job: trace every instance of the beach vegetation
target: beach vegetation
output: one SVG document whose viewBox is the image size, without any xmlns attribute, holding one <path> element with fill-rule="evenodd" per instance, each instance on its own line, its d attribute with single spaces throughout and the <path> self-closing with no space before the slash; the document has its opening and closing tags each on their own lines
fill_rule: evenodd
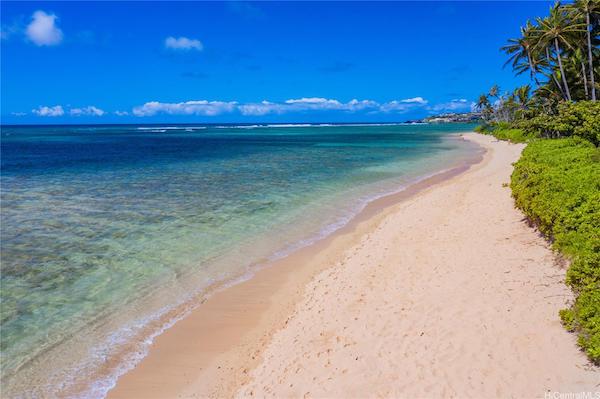
<svg viewBox="0 0 600 399">
<path fill-rule="evenodd" d="M 600 364 L 600 105 L 598 99 L 600 64 L 600 0 L 577 0 L 570 4 L 564 5 L 558 2 L 551 7 L 547 16 L 526 22 L 521 29 L 521 36 L 508 41 L 501 49 L 508 55 L 506 65 L 511 65 L 516 75 L 528 73 L 531 83 L 504 93 L 496 84 L 479 98 L 476 105 L 482 116 L 483 123 L 475 130 L 511 142 L 528 143 L 515 167 L 511 180 L 511 187 L 515 203 L 551 242 L 554 248 L 570 261 L 566 282 L 573 290 L 575 299 L 570 307 L 561 311 L 560 316 L 565 327 L 578 335 L 578 343 L 593 362 Z"/>
<path fill-rule="evenodd" d="M 598 109 L 589 104 L 573 108 L 563 103 L 580 102 L 596 103 L 600 87 L 597 78 L 600 71 L 600 0 L 578 0 L 571 4 L 562 5 L 559 1 L 551 7 L 547 16 L 527 21 L 520 31 L 520 37 L 509 39 L 507 44 L 500 49 L 508 55 L 505 66 L 510 65 L 518 76 L 527 72 L 532 83 L 517 88 L 509 92 L 504 92 L 496 85 L 480 96 L 476 104 L 485 124 L 497 124 L 501 122 L 517 123 L 537 117 L 556 116 L 563 118 L 560 114 L 570 110 L 577 112 Z M 553 132 L 562 137 L 562 130 L 549 129 L 537 133 Z"/>
<path fill-rule="evenodd" d="M 578 343 L 594 362 L 600 363 L 600 149 L 582 138 L 573 137 L 554 140 L 537 140 L 532 142 L 525 148 L 521 157 L 515 165 L 511 180 L 511 187 L 516 204 L 525 214 L 552 242 L 554 248 L 568 257 L 571 261 L 566 280 L 577 296 L 571 308 L 561 310 L 560 315 L 566 328 L 578 334 Z"/>
<path fill-rule="evenodd" d="M 563 102 L 559 104 L 556 114 L 538 114 L 526 119 L 518 121 L 517 125 L 521 128 L 529 135 L 537 137 L 549 138 L 553 138 L 577 136 L 592 142 L 596 146 L 600 145 L 600 102 L 596 101 L 582 101 L 577 103 L 571 102 Z"/>
</svg>

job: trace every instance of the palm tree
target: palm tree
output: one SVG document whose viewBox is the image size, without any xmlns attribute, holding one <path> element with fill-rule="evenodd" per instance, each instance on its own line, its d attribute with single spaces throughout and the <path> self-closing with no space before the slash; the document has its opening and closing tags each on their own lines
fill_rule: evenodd
<svg viewBox="0 0 600 399">
<path fill-rule="evenodd" d="M 492 98 L 496 98 L 496 101 L 492 104 L 490 101 L 490 111 L 492 115 L 496 121 L 497 123 L 499 120 L 499 113 L 497 107 L 497 106 L 500 101 L 500 89 L 498 85 L 494 84 L 490 89 L 488 95 L 488 97 Z"/>
<path fill-rule="evenodd" d="M 502 118 L 504 122 L 509 122 L 514 121 L 516 115 L 516 111 L 520 108 L 515 92 L 502 96 L 499 106 L 501 113 Z"/>
<path fill-rule="evenodd" d="M 573 57 L 576 63 L 579 63 L 581 66 L 582 76 L 584 88 L 585 96 L 586 101 L 589 96 L 588 83 L 586 74 L 585 61 L 584 63 L 582 52 L 578 48 Z M 593 82 L 591 88 L 591 97 L 592 101 L 595 101 L 595 92 Z M 591 77 L 593 81 L 593 68 L 591 71 Z"/>
<path fill-rule="evenodd" d="M 565 98 L 552 86 L 557 84 L 553 81 L 550 81 L 544 85 L 543 85 L 536 89 L 534 95 L 533 100 L 534 106 L 541 109 L 546 114 L 552 114 L 556 109 L 559 102 Z"/>
<path fill-rule="evenodd" d="M 489 96 L 492 97 L 498 98 L 500 89 L 498 85 L 496 84 L 490 88 L 489 92 Z"/>
<path fill-rule="evenodd" d="M 525 26 L 521 28 L 521 37 L 517 39 L 509 39 L 508 42 L 510 43 L 500 48 L 510 56 L 504 66 L 512 62 L 512 67 L 518 76 L 528 70 L 530 74 L 531 79 L 535 80 L 536 83 L 539 87 L 539 83 L 536 77 L 537 67 L 537 62 L 535 58 L 536 49 L 535 46 L 535 31 L 536 27 L 528 20 Z"/>
<path fill-rule="evenodd" d="M 570 70 L 575 71 L 582 71 L 576 74 L 581 76 L 582 85 L 584 89 L 584 99 L 589 99 L 589 94 L 587 76 L 585 65 L 585 59 L 581 49 L 577 48 L 571 55 L 567 60 L 569 64 Z"/>
<path fill-rule="evenodd" d="M 514 90 L 513 95 L 518 102 L 519 105 L 521 109 L 525 109 L 527 106 L 529 102 L 530 98 L 530 87 L 529 85 L 525 85 L 520 87 L 519 87 Z"/>
<path fill-rule="evenodd" d="M 489 100 L 488 95 L 484 94 L 481 94 L 477 102 L 476 106 L 477 108 L 482 114 L 483 119 L 487 121 L 492 116 L 493 110 L 491 106 L 491 104 Z"/>
<path fill-rule="evenodd" d="M 478 101 L 476 105 L 478 109 L 482 110 L 487 108 L 490 106 L 490 102 L 488 96 L 484 94 L 481 94 L 478 99 Z"/>
<path fill-rule="evenodd" d="M 584 24 L 572 22 L 567 13 L 558 1 L 550 10 L 550 15 L 544 19 L 537 18 L 539 28 L 538 33 L 538 46 L 549 47 L 553 45 L 557 60 L 567 100 L 572 100 L 570 91 L 562 61 L 562 56 L 563 52 L 561 44 L 570 49 L 573 48 L 571 36 L 575 33 L 583 31 Z"/>
<path fill-rule="evenodd" d="M 565 92 L 563 87 L 559 81 L 560 77 L 556 77 L 561 73 L 556 71 L 553 65 L 553 59 L 551 55 L 548 47 L 545 47 L 545 58 L 543 61 L 544 68 L 542 70 L 542 74 L 546 76 L 549 80 L 551 79 L 560 93 L 560 94 L 565 100 L 568 99 Z"/>
<path fill-rule="evenodd" d="M 596 101 L 596 96 L 593 61 L 592 44 L 592 25 L 591 16 L 600 14 L 600 2 L 597 0 L 576 0 L 573 6 L 577 11 L 585 17 L 586 32 L 588 59 L 588 69 L 590 73 L 591 97 L 592 101 Z"/>
</svg>

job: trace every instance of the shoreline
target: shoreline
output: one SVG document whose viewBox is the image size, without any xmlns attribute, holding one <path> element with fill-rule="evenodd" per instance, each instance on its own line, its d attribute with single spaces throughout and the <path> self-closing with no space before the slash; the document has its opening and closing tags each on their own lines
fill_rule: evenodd
<svg viewBox="0 0 600 399">
<path fill-rule="evenodd" d="M 137 367 L 120 378 L 106 397 L 123 398 L 270 396 L 277 397 L 376 396 L 539 396 L 548 391 L 597 390 L 598 372 L 576 348 L 574 337 L 562 329 L 557 313 L 573 295 L 563 282 L 565 274 L 548 245 L 514 208 L 509 190 L 501 185 L 509 176 L 523 146 L 494 142 L 492 138 L 469 134 L 468 138 L 487 149 L 481 161 L 446 176 L 437 176 L 395 196 L 385 197 L 363 210 L 352 222 L 329 237 L 259 270 L 251 279 L 215 293 L 206 302 L 155 340 L 148 355 Z M 479 198 L 500 195 L 500 211 Z M 464 207 L 469 192 L 477 192 L 477 206 Z M 399 309 L 385 315 L 391 300 Z M 450 224 L 456 206 L 463 212 Z M 396 285 L 389 292 L 390 276 Z M 385 279 L 376 278 L 383 268 Z M 448 302 L 439 307 L 441 298 Z M 483 230 L 474 236 L 472 230 Z"/>
<path fill-rule="evenodd" d="M 247 370 L 256 363 L 258 351 L 250 349 L 252 340 L 260 340 L 263 344 L 282 321 L 286 312 L 290 311 L 298 300 L 303 288 L 316 274 L 329 266 L 331 259 L 325 252 L 339 252 L 350 246 L 363 234 L 379 222 L 392 207 L 432 187 L 445 182 L 485 160 L 485 149 L 479 146 L 470 157 L 432 175 L 424 177 L 398 191 L 371 200 L 345 224 L 330 234 L 294 250 L 280 258 L 270 259 L 247 274 L 215 284 L 207 290 L 199 304 L 154 339 L 147 354 L 134 368 L 119 376 L 115 386 L 108 391 L 107 397 L 113 398 L 137 396 L 152 397 L 163 397 L 178 394 L 189 382 L 179 381 L 166 387 L 162 380 L 159 386 L 154 386 L 155 374 L 160 375 L 165 363 L 171 361 L 175 364 L 193 362 L 192 368 L 203 370 L 201 380 L 208 381 L 243 380 Z M 233 386 L 223 387 L 211 382 L 210 387 L 203 386 L 201 396 L 232 396 Z M 233 363 L 242 351 L 253 361 L 240 365 L 241 374 L 217 365 L 215 370 L 205 370 L 219 363 Z M 180 344 L 182 340 L 194 347 L 194 359 L 188 359 Z M 450 133 L 462 141 L 465 133 Z M 265 337 L 263 331 L 271 331 Z M 238 307 L 239 302 L 247 305 Z M 289 281 L 293 273 L 294 281 Z M 270 305 L 274 301 L 278 305 Z"/>
<path fill-rule="evenodd" d="M 246 269 L 226 277 L 214 280 L 207 285 L 186 296 L 185 300 L 162 308 L 156 307 L 154 302 L 161 296 L 147 298 L 160 313 L 156 316 L 138 317 L 128 309 L 115 313 L 111 318 L 90 326 L 85 334 L 67 338 L 71 348 L 68 354 L 57 359 L 61 347 L 57 345 L 28 361 L 33 365 L 25 367 L 15 379 L 6 379 L 9 392 L 20 392 L 22 387 L 33 386 L 39 394 L 49 393 L 69 397 L 89 396 L 94 397 L 105 397 L 119 379 L 133 369 L 144 360 L 157 337 L 162 335 L 217 293 L 254 278 L 255 274 L 265 268 L 269 268 L 299 251 L 313 252 L 325 246 L 324 241 L 332 239 L 337 235 L 353 228 L 354 224 L 379 212 L 385 207 L 403 200 L 423 188 L 461 172 L 480 157 L 481 147 L 463 141 L 462 132 L 448 132 L 443 139 L 453 146 L 464 146 L 461 156 L 447 158 L 445 163 L 439 162 L 430 168 L 409 175 L 394 184 L 374 186 L 361 197 L 353 198 L 356 206 L 343 208 L 345 213 L 340 213 L 335 220 L 322 220 L 323 226 L 317 231 L 308 233 L 303 237 L 276 248 L 268 255 L 257 257 L 248 256 Z M 163 294 L 177 296 L 177 292 L 190 292 L 186 289 L 172 291 L 167 289 Z M 100 340 L 93 340 L 98 331 L 110 331 Z M 343 207 L 350 199 L 340 197 L 338 203 Z M 190 279 L 185 287 L 196 287 Z M 86 341 L 91 345 L 80 344 L 77 340 Z M 119 321 L 128 321 L 124 326 L 119 326 Z M 83 353 L 79 348 L 86 350 L 90 347 L 89 353 Z M 52 371 L 52 362 L 56 368 Z"/>
<path fill-rule="evenodd" d="M 543 397 L 550 395 L 600 392 L 600 368 L 592 365 L 576 345 L 576 336 L 564 330 L 557 312 L 573 300 L 573 294 L 564 282 L 566 266 L 542 235 L 528 224 L 523 214 L 515 208 L 510 189 L 505 185 L 524 146 L 506 143 L 487 136 L 472 134 L 467 137 L 488 149 L 485 160 L 468 171 L 399 204 L 375 228 L 366 234 L 329 269 L 321 273 L 306 286 L 303 297 L 289 316 L 287 324 L 275 333 L 262 353 L 263 361 L 249 372 L 248 381 L 235 392 L 237 397 Z"/>
</svg>

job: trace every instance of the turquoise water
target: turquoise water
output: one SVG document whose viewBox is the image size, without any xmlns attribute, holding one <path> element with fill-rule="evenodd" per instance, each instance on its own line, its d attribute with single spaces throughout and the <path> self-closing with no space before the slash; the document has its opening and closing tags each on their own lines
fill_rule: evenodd
<svg viewBox="0 0 600 399">
<path fill-rule="evenodd" d="M 76 392 L 85 396 L 103 396 L 116 377 L 140 359 L 152 337 L 174 320 L 165 323 L 163 316 L 205 290 L 212 283 L 244 275 L 251 267 L 310 243 L 341 227 L 371 199 L 400 190 L 419 179 L 447 168 L 472 155 L 475 148 L 449 133 L 471 130 L 471 125 L 224 126 L 104 126 L 2 127 L 1 192 L 1 323 L 2 378 L 5 393 L 29 396 Z"/>
</svg>

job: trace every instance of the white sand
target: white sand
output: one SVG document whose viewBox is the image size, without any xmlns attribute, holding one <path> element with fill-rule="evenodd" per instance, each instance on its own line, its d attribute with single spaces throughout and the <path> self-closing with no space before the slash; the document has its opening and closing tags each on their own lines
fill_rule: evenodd
<svg viewBox="0 0 600 399">
<path fill-rule="evenodd" d="M 517 160 L 523 146 L 500 142 L 485 136 L 467 134 L 468 138 L 489 149 L 484 161 L 467 172 L 400 204 L 373 230 L 366 234 L 331 267 L 323 271 L 307 285 L 304 294 L 283 328 L 276 332 L 262 354 L 262 361 L 249 373 L 250 379 L 236 394 L 240 397 L 495 397 L 544 397 L 545 392 L 600 391 L 600 374 L 577 349 L 574 337 L 561 327 L 557 313 L 573 297 L 563 281 L 565 271 L 543 238 L 524 221 L 522 213 L 514 208 L 508 186 L 513 162 Z"/>
</svg>

